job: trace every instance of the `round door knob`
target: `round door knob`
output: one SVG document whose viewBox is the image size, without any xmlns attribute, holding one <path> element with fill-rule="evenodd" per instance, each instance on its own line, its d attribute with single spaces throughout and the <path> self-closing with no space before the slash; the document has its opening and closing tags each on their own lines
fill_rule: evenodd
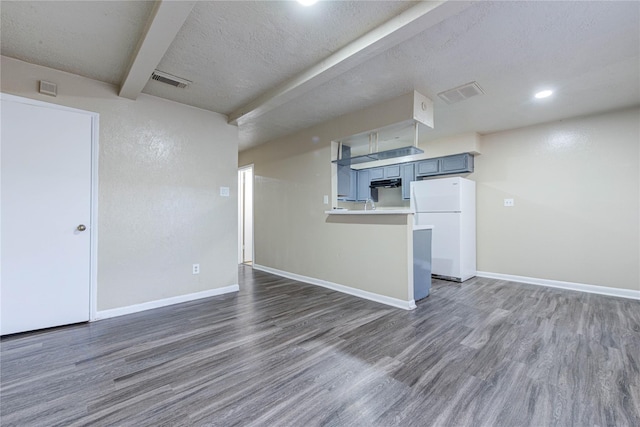
<svg viewBox="0 0 640 427">
<path fill-rule="evenodd" d="M 86 226 L 82 224 L 80 224 L 79 226 L 78 224 L 77 230 L 83 232 L 81 231 L 85 231 L 86 230 Z"/>
</svg>

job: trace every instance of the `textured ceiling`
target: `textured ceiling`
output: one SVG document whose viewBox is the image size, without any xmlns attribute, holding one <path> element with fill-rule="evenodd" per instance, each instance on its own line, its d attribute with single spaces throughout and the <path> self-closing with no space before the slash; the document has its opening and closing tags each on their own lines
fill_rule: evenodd
<svg viewBox="0 0 640 427">
<path fill-rule="evenodd" d="M 333 66 L 330 78 L 311 77 L 316 80 L 258 115 L 240 121 L 241 150 L 414 90 L 431 97 L 435 104 L 435 128 L 422 136 L 432 138 L 470 131 L 485 133 L 640 104 L 640 2 L 522 1 L 484 2 L 450 2 L 438 8 L 455 12 L 430 15 L 440 17 L 417 31 L 391 34 L 374 54 L 351 51 L 351 65 Z M 291 1 L 198 1 L 155 68 L 194 82 L 186 89 L 179 89 L 150 80 L 143 92 L 228 115 L 288 82 L 303 78 L 309 68 L 327 63 L 330 55 L 401 13 L 415 10 L 416 2 L 392 1 L 322 1 L 307 9 Z M 121 86 L 149 20 L 154 16 L 153 3 L 136 1 L 80 2 L 1 1 L 1 54 Z M 486 94 L 450 106 L 436 97 L 439 92 L 476 80 Z M 546 86 L 557 90 L 552 98 L 539 102 L 532 101 L 531 93 Z"/>
<path fill-rule="evenodd" d="M 483 2 L 358 66 L 300 98 L 240 128 L 243 140 L 248 141 L 275 138 L 289 126 L 288 117 L 295 116 L 301 129 L 315 124 L 317 115 L 324 118 L 336 117 L 416 89 L 434 101 L 435 128 L 424 133 L 423 137 L 432 138 L 470 131 L 485 133 L 640 104 L 640 4 L 615 2 Z M 453 105 L 446 104 L 436 94 L 471 81 L 477 81 L 486 93 Z M 532 93 L 548 86 L 557 91 L 552 99 L 533 101 Z"/>
<path fill-rule="evenodd" d="M 196 3 L 190 18 L 185 24 L 157 68 L 161 70 L 194 82 L 186 90 L 177 92 L 173 88 L 151 80 L 143 92 L 163 97 L 171 97 L 181 102 L 227 114 L 276 85 L 320 61 L 341 47 L 412 5 L 408 2 L 346 2 L 340 1 L 320 2 L 313 8 L 305 8 L 293 1 L 278 1 L 234 2 L 217 1 Z"/>
<path fill-rule="evenodd" d="M 0 43 L 2 55 L 114 84 L 119 85 L 128 66 L 153 5 L 153 1 L 2 1 L 0 5 L 1 23 L 1 32 Z"/>
</svg>

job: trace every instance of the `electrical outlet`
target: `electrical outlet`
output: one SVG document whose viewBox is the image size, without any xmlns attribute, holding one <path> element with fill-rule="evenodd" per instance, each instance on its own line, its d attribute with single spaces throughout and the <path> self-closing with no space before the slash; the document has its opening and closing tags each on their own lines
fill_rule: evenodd
<svg viewBox="0 0 640 427">
<path fill-rule="evenodd" d="M 192 274 L 195 275 L 199 274 L 200 272 L 200 268 L 199 264 L 193 264 L 192 269 Z"/>
<path fill-rule="evenodd" d="M 514 199 L 510 198 L 508 199 L 504 199 L 504 206 L 507 207 L 513 207 L 514 205 Z"/>
<path fill-rule="evenodd" d="M 220 196 L 225 197 L 229 197 L 230 195 L 230 191 L 229 187 L 220 187 Z"/>
</svg>

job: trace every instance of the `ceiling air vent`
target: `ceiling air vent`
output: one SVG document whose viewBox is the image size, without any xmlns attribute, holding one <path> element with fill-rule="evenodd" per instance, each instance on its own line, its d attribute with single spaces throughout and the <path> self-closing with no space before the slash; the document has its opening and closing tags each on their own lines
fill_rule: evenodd
<svg viewBox="0 0 640 427">
<path fill-rule="evenodd" d="M 193 82 L 172 75 L 158 70 L 155 70 L 152 74 L 152 79 L 157 81 L 171 85 L 180 88 L 185 88 Z"/>
<path fill-rule="evenodd" d="M 40 93 L 52 96 L 57 96 L 57 85 L 54 83 L 42 80 L 40 80 L 39 91 Z"/>
<path fill-rule="evenodd" d="M 474 81 L 446 91 L 439 93 L 438 96 L 442 99 L 449 104 L 453 104 L 472 97 L 475 96 L 484 94 L 484 92 L 478 84 Z"/>
</svg>

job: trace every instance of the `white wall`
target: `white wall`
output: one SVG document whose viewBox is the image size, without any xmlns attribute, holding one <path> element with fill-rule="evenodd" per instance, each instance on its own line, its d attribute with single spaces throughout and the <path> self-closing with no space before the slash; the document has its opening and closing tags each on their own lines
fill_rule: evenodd
<svg viewBox="0 0 640 427">
<path fill-rule="evenodd" d="M 227 125 L 225 116 L 142 94 L 134 101 L 117 97 L 117 87 L 9 58 L 1 57 L 1 88 L 2 92 L 100 113 L 99 157 L 98 264 L 98 310 L 106 310 L 233 285 L 238 283 L 235 253 L 237 248 L 237 127 Z M 58 84 L 58 97 L 39 95 L 36 89 L 41 78 Z M 231 197 L 220 197 L 219 186 L 231 187 Z M 194 263 L 200 263 L 201 273 L 193 276 L 190 269 Z"/>
<path fill-rule="evenodd" d="M 482 271 L 627 289 L 640 290 L 640 149 L 640 110 L 636 108 L 599 115 L 560 121 L 483 136 L 481 140 L 482 155 L 476 157 L 473 177 L 477 182 L 477 233 L 478 270 Z M 509 209 L 503 206 L 504 198 L 514 198 L 515 206 Z"/>
</svg>

